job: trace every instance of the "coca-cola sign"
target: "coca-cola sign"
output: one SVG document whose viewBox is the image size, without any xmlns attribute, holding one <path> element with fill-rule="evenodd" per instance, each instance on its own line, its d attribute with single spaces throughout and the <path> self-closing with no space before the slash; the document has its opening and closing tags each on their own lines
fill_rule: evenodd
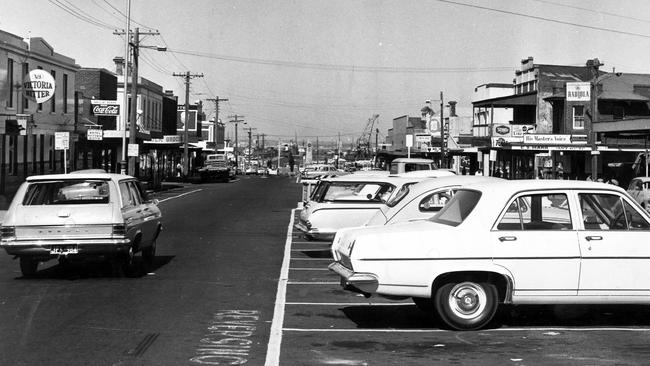
<svg viewBox="0 0 650 366">
<path fill-rule="evenodd" d="M 103 100 L 91 100 L 92 108 L 92 114 L 95 116 L 118 116 L 120 113 L 120 106 L 117 101 Z"/>
</svg>

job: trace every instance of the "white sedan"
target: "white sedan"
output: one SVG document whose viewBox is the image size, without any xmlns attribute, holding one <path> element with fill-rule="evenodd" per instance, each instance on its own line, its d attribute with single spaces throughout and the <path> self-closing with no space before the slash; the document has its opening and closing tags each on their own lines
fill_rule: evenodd
<svg viewBox="0 0 650 366">
<path fill-rule="evenodd" d="M 398 222 L 419 220 L 429 218 L 442 209 L 460 187 L 464 185 L 481 182 L 485 182 L 503 179 L 485 176 L 457 175 L 439 177 L 436 179 L 429 179 L 413 185 L 405 185 L 383 206 L 363 225 L 367 226 L 371 226 L 392 224 Z"/>
<path fill-rule="evenodd" d="M 603 183 L 561 180 L 519 180 L 478 183 L 462 187 L 443 209 L 431 219 L 390 225 L 350 229 L 338 236 L 332 246 L 334 261 L 329 267 L 342 278 L 342 287 L 370 296 L 379 295 L 395 298 L 412 298 L 421 309 L 433 309 L 449 327 L 461 330 L 480 329 L 490 322 L 500 303 L 519 304 L 650 304 L 650 245 L 650 215 L 621 188 Z"/>
<path fill-rule="evenodd" d="M 345 176 L 322 179 L 317 184 L 307 202 L 305 203 L 295 227 L 302 232 L 307 239 L 332 241 L 337 231 L 343 228 L 363 225 L 369 219 L 382 208 L 391 197 L 404 186 L 440 176 L 448 176 L 454 174 L 445 170 L 431 170 L 423 174 L 414 174 L 406 173 L 398 176 L 380 175 L 350 174 Z"/>
</svg>

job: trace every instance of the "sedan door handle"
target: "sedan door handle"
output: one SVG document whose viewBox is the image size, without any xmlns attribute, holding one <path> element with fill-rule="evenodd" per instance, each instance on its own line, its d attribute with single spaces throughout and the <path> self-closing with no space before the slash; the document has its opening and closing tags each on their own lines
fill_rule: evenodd
<svg viewBox="0 0 650 366">
<path fill-rule="evenodd" d="M 508 241 L 515 241 L 518 239 L 514 236 L 502 236 L 504 237 L 499 237 L 499 239 L 501 242 Z"/>
<path fill-rule="evenodd" d="M 601 240 L 603 239 L 602 236 L 587 236 L 586 239 L 588 241 L 597 240 Z"/>
</svg>

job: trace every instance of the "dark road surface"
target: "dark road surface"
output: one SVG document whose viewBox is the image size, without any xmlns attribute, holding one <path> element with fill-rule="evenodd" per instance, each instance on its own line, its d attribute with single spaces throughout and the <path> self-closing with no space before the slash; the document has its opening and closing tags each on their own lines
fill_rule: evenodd
<svg viewBox="0 0 650 366">
<path fill-rule="evenodd" d="M 164 219 L 164 231 L 158 242 L 156 265 L 153 271 L 138 278 L 112 278 L 101 263 L 78 265 L 64 269 L 54 260 L 43 264 L 35 280 L 21 278 L 18 263 L 4 253 L 0 258 L 0 365 L 182 365 L 221 361 L 226 364 L 240 359 L 252 365 L 263 365 L 290 213 L 300 198 L 299 186 L 288 177 L 243 177 L 238 182 L 194 185 L 162 193 L 159 197 Z"/>
</svg>

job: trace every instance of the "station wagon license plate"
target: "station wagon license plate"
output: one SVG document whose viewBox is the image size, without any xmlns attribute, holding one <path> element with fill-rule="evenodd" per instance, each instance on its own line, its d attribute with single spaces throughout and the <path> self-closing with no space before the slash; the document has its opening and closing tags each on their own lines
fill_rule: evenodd
<svg viewBox="0 0 650 366">
<path fill-rule="evenodd" d="M 50 254 L 55 255 L 60 255 L 77 254 L 78 252 L 78 246 L 73 244 L 74 245 L 52 245 L 50 249 Z"/>
</svg>

